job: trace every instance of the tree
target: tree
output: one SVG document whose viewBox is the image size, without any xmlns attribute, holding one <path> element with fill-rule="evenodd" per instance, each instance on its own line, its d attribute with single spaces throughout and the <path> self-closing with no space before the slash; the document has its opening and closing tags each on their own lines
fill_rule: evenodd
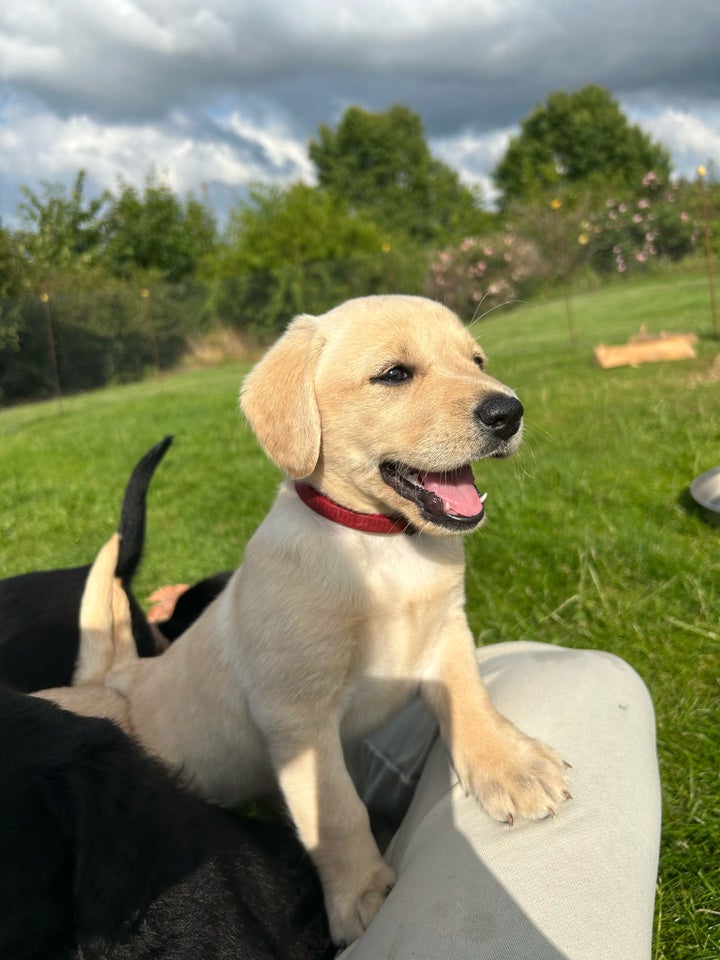
<svg viewBox="0 0 720 960">
<path fill-rule="evenodd" d="M 17 238 L 0 224 L 0 301 L 19 296 L 23 288 L 24 272 L 25 265 Z"/>
<path fill-rule="evenodd" d="M 61 184 L 44 184 L 40 192 L 23 187 L 25 199 L 19 209 L 22 227 L 13 237 L 0 230 L 0 293 L 12 298 L 14 288 L 26 295 L 0 303 L 0 394 L 17 399 L 47 395 L 61 388 L 65 392 L 138 377 L 150 366 L 165 366 L 175 362 L 184 345 L 184 334 L 197 327 L 201 293 L 197 285 L 176 283 L 194 273 L 199 259 L 215 239 L 214 221 L 203 205 L 191 199 L 181 204 L 167 187 L 149 178 L 143 195 L 126 186 L 115 199 L 108 192 L 90 201 L 84 196 L 85 174 L 80 170 L 69 193 Z"/>
<path fill-rule="evenodd" d="M 636 125 L 631 125 L 607 90 L 596 85 L 589 85 L 574 93 L 554 92 L 522 122 L 519 136 L 511 138 L 507 151 L 493 173 L 494 181 L 502 193 L 504 207 L 514 200 L 527 201 L 547 192 L 574 185 L 592 190 L 609 187 L 621 191 L 632 192 L 651 169 L 666 182 L 670 173 L 670 155 L 663 146 L 656 143 Z"/>
<path fill-rule="evenodd" d="M 373 223 L 361 215 L 350 213 L 342 200 L 301 183 L 297 183 L 284 190 L 275 186 L 257 186 L 251 190 L 249 201 L 231 211 L 227 236 L 230 252 L 243 272 L 269 271 L 287 263 L 301 264 L 309 261 L 328 260 L 380 252 L 383 232 Z"/>
<path fill-rule="evenodd" d="M 166 280 L 174 284 L 194 274 L 202 258 L 212 251 L 216 240 L 216 227 L 213 213 L 202 203 L 191 195 L 183 202 L 176 197 L 169 185 L 160 181 L 152 173 L 147 176 L 142 192 L 120 179 L 118 196 L 114 197 L 104 223 L 106 238 L 105 263 L 116 276 L 127 277 L 138 271 L 156 271 Z"/>
<path fill-rule="evenodd" d="M 317 139 L 310 142 L 309 155 L 315 166 L 319 187 L 348 202 L 352 209 L 362 211 L 388 232 L 400 232 L 422 244 L 443 242 L 477 232 L 486 224 L 490 214 L 481 209 L 479 193 L 461 184 L 458 174 L 442 162 L 433 157 L 426 142 L 420 118 L 404 106 L 396 105 L 384 113 L 371 113 L 354 106 L 347 110 L 335 130 L 325 125 L 319 126 Z"/>
<path fill-rule="evenodd" d="M 25 266 L 18 243 L 11 233 L 0 225 L 0 401 L 4 395 L 3 382 L 7 369 L 11 362 L 15 363 L 19 347 L 19 331 L 21 326 L 19 297 L 23 291 Z"/>
<path fill-rule="evenodd" d="M 23 185 L 22 192 L 26 199 L 17 207 L 22 227 L 19 238 L 24 253 L 36 272 L 44 276 L 62 271 L 66 272 L 79 267 L 93 267 L 102 255 L 102 231 L 101 212 L 110 197 L 105 193 L 89 201 L 84 196 L 86 172 L 79 170 L 69 196 L 63 184 L 44 183 L 40 194 Z"/>
<path fill-rule="evenodd" d="M 563 294 L 569 338 L 573 345 L 577 343 L 572 298 L 572 284 L 577 273 L 589 261 L 592 250 L 592 240 L 590 216 L 591 197 L 587 194 L 580 197 L 571 195 L 567 199 L 556 195 L 549 202 L 547 196 L 510 208 L 509 213 L 514 219 L 513 229 L 518 230 L 539 252 L 543 263 L 545 278 L 561 286 Z"/>
<path fill-rule="evenodd" d="M 231 211 L 227 231 L 215 254 L 206 260 L 201 275 L 211 289 L 210 312 L 227 323 L 250 328 L 256 333 L 276 333 L 296 312 L 321 312 L 349 297 L 367 293 L 390 292 L 398 283 L 407 289 L 419 289 L 425 265 L 415 257 L 404 260 L 386 233 L 374 222 L 359 212 L 352 212 L 341 198 L 330 192 L 297 183 L 284 190 L 274 186 L 260 186 L 253 189 L 248 201 Z"/>
</svg>

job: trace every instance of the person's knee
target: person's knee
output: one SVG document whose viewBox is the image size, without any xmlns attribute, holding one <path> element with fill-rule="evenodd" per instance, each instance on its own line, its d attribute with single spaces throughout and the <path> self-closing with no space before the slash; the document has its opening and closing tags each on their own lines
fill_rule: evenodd
<svg viewBox="0 0 720 960">
<path fill-rule="evenodd" d="M 562 648 L 572 657 L 573 682 L 583 687 L 615 692 L 619 696 L 629 697 L 634 702 L 652 704 L 650 692 L 640 673 L 628 661 L 617 655 L 603 650 Z"/>
<path fill-rule="evenodd" d="M 643 723 L 654 722 L 652 702 L 646 684 L 636 669 L 620 657 L 602 650 L 570 648 L 535 642 L 517 641 L 480 649 L 478 658 L 480 669 L 494 706 L 532 735 L 546 739 L 576 722 L 581 723 L 606 715 L 629 710 Z"/>
</svg>

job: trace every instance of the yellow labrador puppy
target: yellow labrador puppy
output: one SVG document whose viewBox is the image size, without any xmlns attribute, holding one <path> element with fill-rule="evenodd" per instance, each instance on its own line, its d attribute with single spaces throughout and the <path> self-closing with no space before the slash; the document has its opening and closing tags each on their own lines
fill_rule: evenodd
<svg viewBox="0 0 720 960">
<path fill-rule="evenodd" d="M 107 684 L 127 698 L 134 733 L 148 749 L 185 771 L 205 795 L 226 805 L 280 786 L 300 836 L 320 871 L 332 935 L 337 943 L 351 942 L 367 927 L 395 880 L 371 836 L 367 813 L 354 788 L 343 759 L 343 740 L 368 733 L 419 690 L 437 718 L 461 782 L 495 819 L 544 818 L 567 796 L 564 762 L 548 747 L 524 734 L 492 707 L 479 675 L 464 607 L 463 535 L 480 527 L 485 512 L 469 466 L 473 461 L 512 454 L 520 443 L 523 409 L 514 392 L 487 374 L 482 352 L 455 314 L 424 298 L 385 296 L 352 300 L 320 317 L 300 316 L 246 378 L 241 406 L 267 454 L 288 474 L 272 508 L 245 549 L 244 561 L 223 593 L 161 657 L 113 667 Z"/>
</svg>

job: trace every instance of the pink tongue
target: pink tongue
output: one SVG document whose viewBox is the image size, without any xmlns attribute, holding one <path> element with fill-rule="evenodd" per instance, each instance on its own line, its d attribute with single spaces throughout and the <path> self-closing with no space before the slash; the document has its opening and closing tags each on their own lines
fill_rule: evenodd
<svg viewBox="0 0 720 960">
<path fill-rule="evenodd" d="M 425 488 L 433 493 L 443 501 L 445 511 L 460 516 L 469 517 L 479 515 L 484 509 L 474 482 L 471 466 L 467 466 L 450 473 L 428 473 L 421 477 L 422 483 Z"/>
</svg>

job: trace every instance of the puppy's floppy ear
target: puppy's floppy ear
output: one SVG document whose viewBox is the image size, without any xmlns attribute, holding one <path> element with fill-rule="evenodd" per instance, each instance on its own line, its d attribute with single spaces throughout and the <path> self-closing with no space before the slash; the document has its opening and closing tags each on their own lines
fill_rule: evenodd
<svg viewBox="0 0 720 960">
<path fill-rule="evenodd" d="M 293 477 L 299 478 L 311 474 L 319 459 L 321 432 L 320 417 L 315 395 L 314 382 L 316 364 L 324 341 L 318 333 L 316 317 L 300 316 L 291 322 L 286 332 L 265 355 L 247 376 L 242 386 L 240 400 L 241 407 L 265 452 L 282 469 Z"/>
</svg>

